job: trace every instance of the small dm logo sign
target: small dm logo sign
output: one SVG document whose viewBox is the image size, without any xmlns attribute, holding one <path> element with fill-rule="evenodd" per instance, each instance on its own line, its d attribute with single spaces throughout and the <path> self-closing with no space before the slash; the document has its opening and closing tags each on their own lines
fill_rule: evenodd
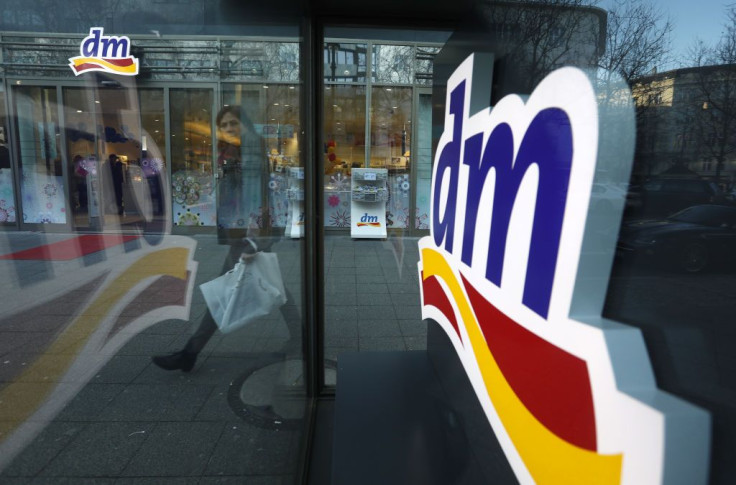
<svg viewBox="0 0 736 485">
<path fill-rule="evenodd" d="M 95 71 L 100 71 L 118 75 L 131 76 L 137 75 L 139 71 L 139 63 L 138 59 L 130 55 L 131 40 L 126 36 L 103 36 L 103 28 L 95 27 L 90 29 L 89 35 L 84 38 L 80 46 L 80 55 L 69 59 L 69 65 L 76 76 L 86 72 Z"/>
<path fill-rule="evenodd" d="M 601 126 L 615 126 L 599 107 L 595 91 L 588 77 L 576 68 L 563 68 L 548 75 L 525 101 L 517 96 L 506 96 L 495 105 L 471 112 L 472 101 L 490 98 L 488 80 L 473 86 L 474 63 L 479 72 L 491 72 L 478 64 L 492 61 L 474 54 L 466 59 L 448 80 L 445 123 L 433 167 L 430 235 L 419 241 L 423 316 L 440 323 L 456 350 L 489 421 L 520 483 L 600 484 L 706 483 L 710 425 L 708 413 L 657 389 L 640 330 L 601 318 L 601 314 L 617 231 L 599 234 L 602 219 L 618 228 L 624 201 L 613 212 L 599 213 L 589 204 L 596 172 L 608 172 L 605 161 L 611 154 L 599 148 Z M 627 158 L 613 156 L 619 165 L 632 158 L 633 131 L 627 139 L 617 140 Z M 633 126 L 630 104 L 624 107 L 629 126 Z"/>
<path fill-rule="evenodd" d="M 368 226 L 373 227 L 381 227 L 381 223 L 379 221 L 379 217 L 370 215 L 366 212 L 360 219 L 356 226 L 361 227 Z"/>
</svg>

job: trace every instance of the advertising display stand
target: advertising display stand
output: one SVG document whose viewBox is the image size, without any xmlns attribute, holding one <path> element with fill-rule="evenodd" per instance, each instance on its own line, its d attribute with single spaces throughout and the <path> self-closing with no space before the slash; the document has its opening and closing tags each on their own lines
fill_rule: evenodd
<svg viewBox="0 0 736 485">
<path fill-rule="evenodd" d="M 304 167 L 288 167 L 287 176 L 288 174 L 288 183 L 287 196 L 289 203 L 289 214 L 285 231 L 285 236 L 293 238 L 301 238 L 304 234 L 304 190 L 303 186 L 304 176 Z"/>
<path fill-rule="evenodd" d="M 352 172 L 351 185 L 351 238 L 387 238 L 386 221 L 386 203 L 388 199 L 388 190 L 386 185 L 388 173 L 387 169 L 354 168 Z"/>
</svg>

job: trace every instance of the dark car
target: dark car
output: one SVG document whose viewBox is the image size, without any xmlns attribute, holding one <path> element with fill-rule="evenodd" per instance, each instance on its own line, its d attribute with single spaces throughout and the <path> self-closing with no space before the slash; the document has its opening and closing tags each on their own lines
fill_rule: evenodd
<svg viewBox="0 0 736 485">
<path fill-rule="evenodd" d="M 716 183 L 697 178 L 662 178 L 649 179 L 641 188 L 642 210 L 645 215 L 652 216 L 667 216 L 688 207 L 699 204 L 718 203 L 723 202 Z"/>
<path fill-rule="evenodd" d="M 736 260 L 736 207 L 716 205 L 697 205 L 683 210 L 663 219 L 635 221 L 623 225 L 617 249 L 618 255 L 623 257 L 638 256 L 665 265 L 670 268 L 693 273 L 699 272 L 714 264 L 733 264 Z"/>
</svg>

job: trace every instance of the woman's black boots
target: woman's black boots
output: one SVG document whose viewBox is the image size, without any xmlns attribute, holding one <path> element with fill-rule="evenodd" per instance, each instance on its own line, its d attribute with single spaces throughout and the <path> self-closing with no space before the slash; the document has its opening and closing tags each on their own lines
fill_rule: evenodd
<svg viewBox="0 0 736 485">
<path fill-rule="evenodd" d="M 153 363 L 159 367 L 166 370 L 180 370 L 184 372 L 190 372 L 194 366 L 198 355 L 196 352 L 189 352 L 185 350 L 181 350 L 172 354 L 155 356 L 152 359 Z"/>
</svg>

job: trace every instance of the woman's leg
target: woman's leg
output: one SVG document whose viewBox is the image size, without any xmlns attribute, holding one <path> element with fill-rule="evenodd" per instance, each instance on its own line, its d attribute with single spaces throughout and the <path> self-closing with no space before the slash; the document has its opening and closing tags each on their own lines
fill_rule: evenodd
<svg viewBox="0 0 736 485">
<path fill-rule="evenodd" d="M 182 350 L 168 355 L 153 356 L 153 362 L 158 366 L 167 370 L 182 370 L 186 372 L 190 371 L 193 367 L 198 355 L 206 345 L 217 329 L 217 325 L 208 308 L 194 333 L 189 339 Z M 238 260 L 242 251 L 242 246 L 232 245 L 221 272 L 223 274 L 231 269 Z"/>
</svg>

